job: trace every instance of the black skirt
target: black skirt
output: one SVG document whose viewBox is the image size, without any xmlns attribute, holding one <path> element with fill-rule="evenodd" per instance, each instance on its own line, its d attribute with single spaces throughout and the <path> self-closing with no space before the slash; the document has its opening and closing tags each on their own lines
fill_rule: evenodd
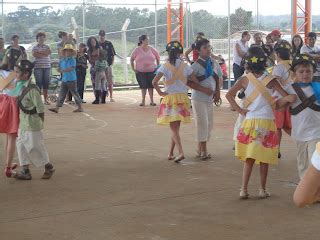
<svg viewBox="0 0 320 240">
<path fill-rule="evenodd" d="M 148 89 L 153 88 L 153 86 L 152 82 L 155 76 L 155 72 L 139 72 L 137 73 L 136 74 L 136 78 L 138 82 L 140 89 Z"/>
</svg>

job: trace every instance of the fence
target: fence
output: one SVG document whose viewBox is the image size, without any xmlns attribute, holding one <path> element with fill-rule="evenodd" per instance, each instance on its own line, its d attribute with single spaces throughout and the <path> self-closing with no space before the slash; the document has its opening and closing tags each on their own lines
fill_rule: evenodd
<svg viewBox="0 0 320 240">
<path fill-rule="evenodd" d="M 28 46 L 35 42 L 35 35 L 37 31 L 44 30 L 47 34 L 54 53 L 57 40 L 56 33 L 60 30 L 72 32 L 76 23 L 80 41 L 85 42 L 89 36 L 97 36 L 99 29 L 105 29 L 107 33 L 107 39 L 113 42 L 117 53 L 114 71 L 116 84 L 126 84 L 136 83 L 135 76 L 129 65 L 129 57 L 136 45 L 139 34 L 147 34 L 150 38 L 150 45 L 155 46 L 160 53 L 165 49 L 166 41 L 166 0 L 147 0 L 142 3 L 136 0 L 126 0 L 116 3 L 112 0 L 108 1 L 70 0 L 66 3 L 50 0 L 42 1 L 38 0 L 24 1 L 7 0 L 3 2 L 2 32 L 8 44 L 11 34 L 18 33 L 21 37 L 21 42 Z M 206 1 L 184 0 L 185 20 L 185 47 L 190 46 L 197 32 L 204 32 L 207 38 L 209 38 L 215 53 L 223 55 L 229 67 L 229 76 L 233 76 L 231 68 L 234 42 L 239 39 L 239 33 L 245 30 L 259 30 L 268 32 L 277 27 L 290 34 L 291 22 L 291 0 L 282 0 L 277 2 L 279 8 L 271 8 L 269 1 L 228 0 Z M 126 31 L 121 31 L 122 26 L 128 17 L 131 21 Z M 173 0 L 173 6 L 177 6 L 180 0 Z M 280 16 L 267 17 L 264 15 L 277 14 Z M 266 9 L 272 9 L 274 12 L 266 12 Z M 313 7 L 319 6 L 316 0 Z M 75 22 L 70 22 L 73 16 Z M 165 58 L 164 52 L 161 60 Z"/>
</svg>

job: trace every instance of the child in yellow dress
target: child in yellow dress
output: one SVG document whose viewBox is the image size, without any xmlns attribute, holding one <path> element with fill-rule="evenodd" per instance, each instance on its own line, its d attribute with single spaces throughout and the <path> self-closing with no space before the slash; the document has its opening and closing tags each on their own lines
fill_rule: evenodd
<svg viewBox="0 0 320 240">
<path fill-rule="evenodd" d="M 246 199 L 249 197 L 248 190 L 248 185 L 252 170 L 255 163 L 260 165 L 260 172 L 261 186 L 259 193 L 259 198 L 266 198 L 271 195 L 266 190 L 266 186 L 269 164 L 277 164 L 278 160 L 278 149 L 279 141 L 274 121 L 273 108 L 283 109 L 296 100 L 295 95 L 288 95 L 277 80 L 266 72 L 266 65 L 267 57 L 260 47 L 251 47 L 248 54 L 245 59 L 249 73 L 238 80 L 236 84 L 230 89 L 226 96 L 232 107 L 245 117 L 238 133 L 235 150 L 235 154 L 240 160 L 245 161 L 242 179 L 242 187 L 240 193 L 240 199 Z M 245 89 L 245 96 L 242 109 L 235 101 L 235 96 L 240 89 Z M 272 95 L 273 89 L 285 97 L 275 101 Z"/>
<path fill-rule="evenodd" d="M 182 61 L 180 57 L 183 53 L 183 48 L 179 41 L 173 41 L 167 44 L 166 49 L 169 55 L 168 61 L 159 68 L 153 82 L 155 88 L 159 95 L 163 97 L 158 114 L 157 123 L 163 125 L 170 125 L 170 127 L 172 134 L 170 151 L 168 156 L 168 160 L 173 160 L 178 163 L 185 158 L 181 142 L 180 134 L 179 133 L 181 122 L 186 123 L 191 123 L 190 110 L 190 101 L 187 94 L 188 86 L 195 89 L 203 92 L 210 96 L 214 93 L 211 89 L 200 86 L 193 72 L 192 68 Z M 165 87 L 164 91 L 161 91 L 158 83 L 164 75 L 164 83 Z M 179 157 L 174 157 L 174 150 L 176 144 L 179 152 Z"/>
</svg>

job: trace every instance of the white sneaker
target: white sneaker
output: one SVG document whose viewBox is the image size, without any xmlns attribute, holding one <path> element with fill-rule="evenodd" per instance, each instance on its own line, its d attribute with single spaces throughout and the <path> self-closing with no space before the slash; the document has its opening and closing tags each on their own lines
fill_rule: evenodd
<svg viewBox="0 0 320 240">
<path fill-rule="evenodd" d="M 259 192 L 259 197 L 262 199 L 268 198 L 272 195 L 264 189 L 260 189 Z"/>
<path fill-rule="evenodd" d="M 244 190 L 240 189 L 240 197 L 239 195 L 240 199 L 248 199 L 249 197 L 248 191 L 246 190 Z"/>
</svg>

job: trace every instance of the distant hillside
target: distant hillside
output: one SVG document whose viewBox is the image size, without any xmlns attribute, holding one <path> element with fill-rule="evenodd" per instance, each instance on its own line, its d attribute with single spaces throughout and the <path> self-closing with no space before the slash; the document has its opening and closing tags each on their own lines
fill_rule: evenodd
<svg viewBox="0 0 320 240">
<path fill-rule="evenodd" d="M 269 16 L 261 16 L 260 19 L 261 29 L 264 30 L 270 30 L 275 28 L 286 29 L 290 29 L 291 27 L 291 15 L 281 15 L 277 16 L 271 15 Z M 313 16 L 313 31 L 319 31 L 320 33 L 320 15 L 317 15 Z"/>
</svg>

